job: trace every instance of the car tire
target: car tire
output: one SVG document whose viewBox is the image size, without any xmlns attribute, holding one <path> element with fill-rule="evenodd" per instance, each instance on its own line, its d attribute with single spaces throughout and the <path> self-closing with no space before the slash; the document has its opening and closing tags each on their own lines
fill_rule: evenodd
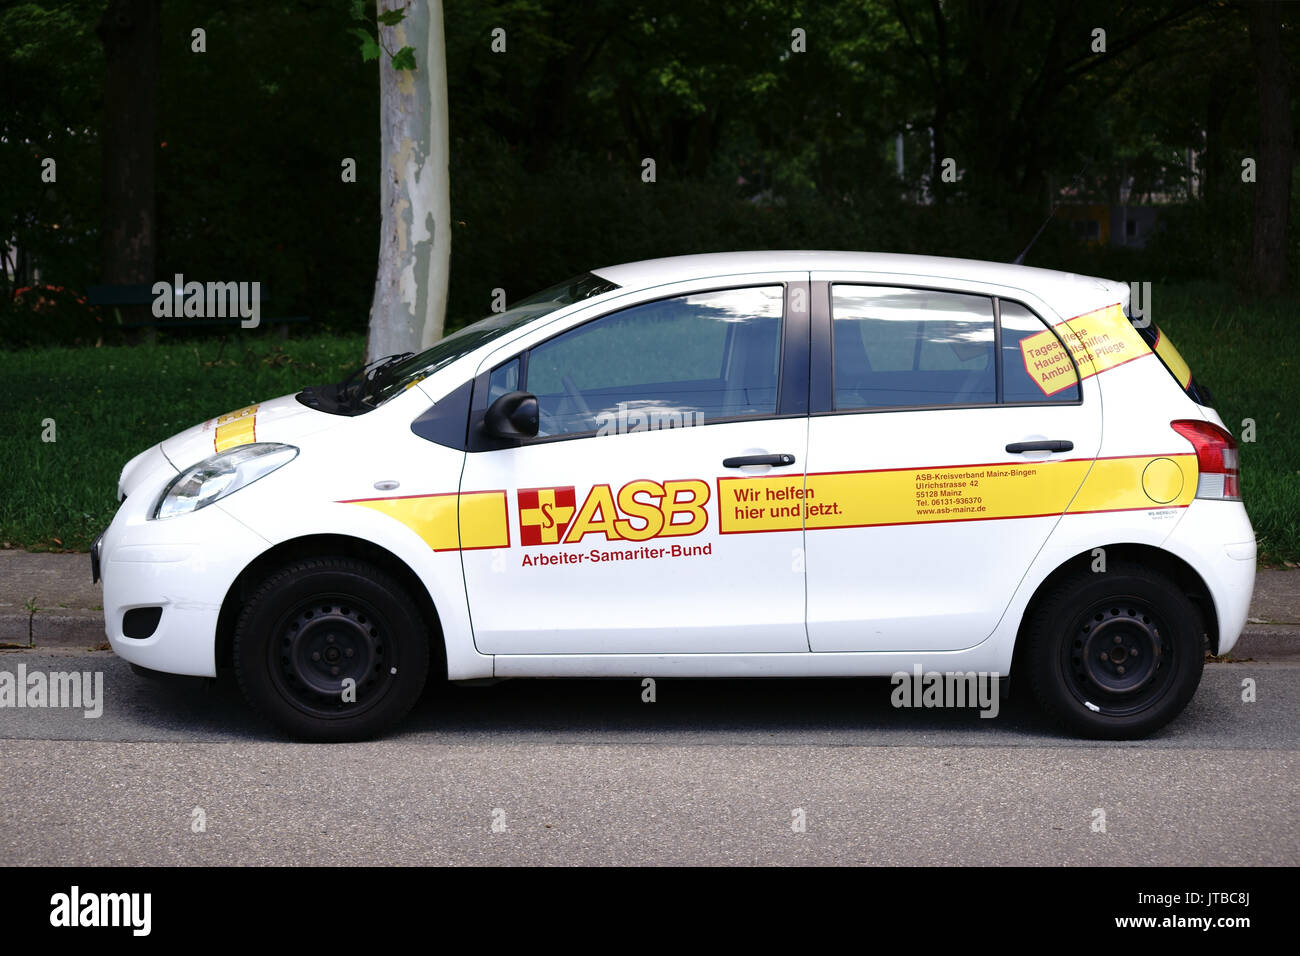
<svg viewBox="0 0 1300 956">
<path fill-rule="evenodd" d="M 1036 606 L 1027 623 L 1028 651 L 1026 661 L 1032 693 L 1046 713 L 1084 737 L 1119 740 L 1143 737 L 1170 722 L 1184 709 L 1198 686 L 1203 669 L 1205 649 L 1204 623 L 1197 607 L 1177 585 L 1161 574 L 1134 562 L 1113 563 L 1109 572 L 1078 571 L 1057 582 Z"/>
<path fill-rule="evenodd" d="M 239 614 L 233 641 L 234 668 L 243 693 L 253 708 L 296 738 L 315 741 L 348 741 L 372 738 L 396 724 L 419 699 L 428 674 L 430 653 L 426 623 L 413 600 L 393 578 L 373 565 L 355 559 L 337 556 L 301 560 L 273 572 L 254 592 Z"/>
</svg>

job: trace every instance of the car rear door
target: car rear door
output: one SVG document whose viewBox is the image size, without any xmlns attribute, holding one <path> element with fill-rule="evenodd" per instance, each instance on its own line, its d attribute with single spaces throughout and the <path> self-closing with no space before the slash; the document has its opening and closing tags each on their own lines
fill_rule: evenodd
<svg viewBox="0 0 1300 956">
<path fill-rule="evenodd" d="M 503 490 L 510 522 L 508 548 L 461 552 L 476 647 L 482 652 L 509 655 L 574 654 L 661 654 L 807 651 L 804 584 L 801 569 L 803 463 L 807 446 L 808 292 L 805 273 L 752 275 L 662 288 L 581 321 L 504 347 L 486 359 L 475 382 L 462 491 Z M 536 393 L 541 414 L 538 438 L 507 441 L 488 437 L 481 426 L 488 405 L 502 394 L 518 391 Z"/>
<path fill-rule="evenodd" d="M 974 646 L 992 633 L 1026 570 L 1078 490 L 1100 446 L 1101 408 L 1095 378 L 1080 382 L 1072 357 L 1036 311 L 1050 315 L 1044 306 L 987 293 L 841 274 L 812 274 L 813 365 L 807 489 L 808 516 L 806 530 L 809 641 L 812 651 L 945 650 Z"/>
</svg>

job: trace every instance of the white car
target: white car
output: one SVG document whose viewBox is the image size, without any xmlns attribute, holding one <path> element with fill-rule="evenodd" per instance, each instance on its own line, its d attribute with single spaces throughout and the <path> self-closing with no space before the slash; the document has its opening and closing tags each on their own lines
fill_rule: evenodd
<svg viewBox="0 0 1300 956">
<path fill-rule="evenodd" d="M 618 265 L 579 276 L 450 335 L 426 351 L 373 364 L 350 379 L 242 408 L 177 434 L 131 460 L 121 474 L 118 514 L 92 550 L 112 649 L 141 669 L 210 677 L 231 666 L 252 705 L 295 736 L 327 741 L 378 734 L 407 714 L 430 678 L 880 676 L 904 672 L 1015 674 L 1050 713 L 1080 734 L 1121 739 L 1146 734 L 1178 716 L 1198 686 L 1205 651 L 1228 653 L 1243 629 L 1254 581 L 1256 544 L 1239 492 L 1236 443 L 1166 336 L 1127 317 L 1128 285 L 1015 265 L 902 255 L 802 251 L 698 255 Z"/>
</svg>

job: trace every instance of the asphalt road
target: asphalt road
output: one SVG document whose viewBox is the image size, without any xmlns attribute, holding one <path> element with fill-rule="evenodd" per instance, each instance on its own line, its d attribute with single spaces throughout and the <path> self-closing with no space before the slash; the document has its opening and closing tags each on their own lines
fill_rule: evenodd
<svg viewBox="0 0 1300 956">
<path fill-rule="evenodd" d="M 658 681 L 656 702 L 644 704 L 639 681 L 518 681 L 430 694 L 395 735 L 373 743 L 329 746 L 287 742 L 255 720 L 232 685 L 143 680 L 108 652 L 0 652 L 0 670 L 97 671 L 103 674 L 103 714 L 95 719 L 68 709 L 0 709 L 0 865 L 31 864 L 909 864 L 1294 865 L 1300 861 L 1300 824 L 1294 809 L 1300 789 L 1300 662 L 1209 664 L 1197 697 L 1177 722 L 1148 740 L 1120 745 L 1075 740 L 1057 732 L 1017 693 L 993 720 L 968 711 L 895 710 L 888 681 Z M 1244 678 L 1255 681 L 1256 702 L 1242 702 Z"/>
</svg>

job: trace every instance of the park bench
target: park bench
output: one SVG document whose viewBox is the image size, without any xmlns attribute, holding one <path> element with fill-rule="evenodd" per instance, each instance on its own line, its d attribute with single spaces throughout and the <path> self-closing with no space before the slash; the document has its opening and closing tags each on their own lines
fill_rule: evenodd
<svg viewBox="0 0 1300 956">
<path fill-rule="evenodd" d="M 151 283 L 104 285 L 88 286 L 87 297 L 90 304 L 112 309 L 117 326 L 124 329 L 167 329 L 240 326 L 241 320 L 238 316 L 193 318 L 189 317 L 155 317 L 151 310 L 156 297 Z M 310 316 L 291 316 L 273 317 L 259 316 L 259 326 L 275 326 L 278 338 L 287 339 L 290 324 L 310 322 Z M 150 309 L 145 320 L 135 319 L 125 320 L 120 311 L 123 308 L 137 309 L 146 308 Z M 270 300 L 265 287 L 259 287 L 259 302 L 263 306 Z"/>
</svg>

